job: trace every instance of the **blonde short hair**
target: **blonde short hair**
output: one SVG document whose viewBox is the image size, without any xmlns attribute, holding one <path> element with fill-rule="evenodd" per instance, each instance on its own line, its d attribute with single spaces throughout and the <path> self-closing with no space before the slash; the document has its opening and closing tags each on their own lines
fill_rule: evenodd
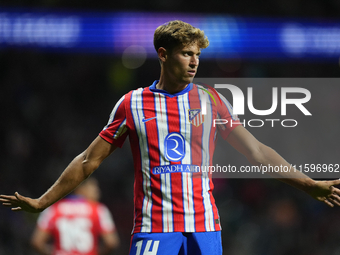
<svg viewBox="0 0 340 255">
<path fill-rule="evenodd" d="M 209 44 L 209 40 L 202 30 L 196 28 L 189 24 L 179 20 L 175 20 L 164 24 L 160 26 L 155 30 L 154 37 L 154 46 L 157 52 L 160 47 L 164 47 L 167 50 L 171 52 L 175 47 L 180 46 L 186 46 L 192 43 L 197 43 L 200 49 L 207 48 Z"/>
</svg>

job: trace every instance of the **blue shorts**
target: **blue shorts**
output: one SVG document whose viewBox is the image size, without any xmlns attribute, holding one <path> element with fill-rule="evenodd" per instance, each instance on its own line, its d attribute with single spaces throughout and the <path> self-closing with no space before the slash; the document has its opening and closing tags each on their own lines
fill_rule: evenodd
<svg viewBox="0 0 340 255">
<path fill-rule="evenodd" d="M 214 232 L 206 232 L 184 233 L 179 232 L 165 233 L 136 233 L 132 235 L 130 251 L 129 255 L 222 255 L 221 231 Z"/>
</svg>

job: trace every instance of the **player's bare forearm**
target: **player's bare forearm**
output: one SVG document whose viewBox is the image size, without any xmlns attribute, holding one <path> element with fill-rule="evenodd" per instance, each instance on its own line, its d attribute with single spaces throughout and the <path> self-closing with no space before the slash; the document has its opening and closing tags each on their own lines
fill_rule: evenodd
<svg viewBox="0 0 340 255">
<path fill-rule="evenodd" d="M 251 164 L 256 166 L 267 167 L 266 169 L 268 169 L 267 173 L 273 177 L 291 185 L 302 190 L 307 191 L 310 187 L 314 185 L 314 181 L 306 175 L 295 169 L 282 157 L 274 150 L 258 141 L 257 139 L 242 126 L 237 126 L 231 133 L 227 139 L 230 144 L 237 150 L 245 156 Z M 285 171 L 270 171 L 269 165 L 273 167 L 278 166 L 282 169 L 285 169 Z"/>
<path fill-rule="evenodd" d="M 106 157 L 111 154 L 116 147 L 104 141 L 101 137 L 97 137 L 86 150 L 75 158 L 68 166 L 64 171 L 59 178 L 51 187 L 46 193 L 39 198 L 41 208 L 45 209 L 49 206 L 65 196 L 75 189 L 78 185 L 92 174 L 99 166 Z"/>
<path fill-rule="evenodd" d="M 65 196 L 75 189 L 78 185 L 95 171 L 101 163 L 116 147 L 108 143 L 98 136 L 85 151 L 76 157 L 74 159 L 66 168 L 57 180 L 40 198 L 34 199 L 22 196 L 16 192 L 14 196 L 0 195 L 0 201 L 5 206 L 12 207 L 12 210 L 16 211 L 23 210 L 30 212 L 40 212 Z"/>
<path fill-rule="evenodd" d="M 57 180 L 40 198 L 34 199 L 22 196 L 16 192 L 14 196 L 9 196 L 1 195 L 0 200 L 4 206 L 12 207 L 12 210 L 23 210 L 31 212 L 41 212 L 49 206 L 65 196 L 69 193 L 75 188 L 94 171 L 95 167 L 88 164 L 84 163 L 85 152 L 76 157 L 68 166 Z"/>
<path fill-rule="evenodd" d="M 39 198 L 40 209 L 44 209 L 48 207 L 71 192 L 95 170 L 98 166 L 92 162 L 86 162 L 86 156 L 85 152 L 76 157 L 68 166 L 63 172 L 56 182 Z"/>
<path fill-rule="evenodd" d="M 261 149 L 262 149 L 262 156 L 263 158 L 260 164 L 267 165 L 278 166 L 284 166 L 289 171 L 267 172 L 272 176 L 277 179 L 281 181 L 297 188 L 305 192 L 315 199 L 322 202 L 331 207 L 340 206 L 340 190 L 333 186 L 340 185 L 340 180 L 324 181 L 316 181 L 307 176 L 294 168 L 287 162 L 277 153 L 272 149 L 268 147 L 263 145 Z M 254 163 L 258 165 L 259 162 Z"/>
<path fill-rule="evenodd" d="M 315 181 L 303 173 L 297 170 L 273 149 L 263 144 L 259 144 L 258 147 L 257 152 L 253 153 L 253 155 L 249 156 L 248 160 L 251 164 L 259 166 L 272 166 L 273 168 L 267 167 L 267 173 L 273 177 L 279 180 L 297 188 L 307 192 L 315 186 Z M 276 165 L 280 171 L 271 171 Z M 285 169 L 282 171 L 279 169 Z"/>
<path fill-rule="evenodd" d="M 340 180 L 326 181 L 316 181 L 292 167 L 287 161 L 271 148 L 261 143 L 243 127 L 239 126 L 232 131 L 227 140 L 233 147 L 247 157 L 248 160 L 251 164 L 259 166 L 267 166 L 268 170 L 270 166 L 274 167 L 277 166 L 281 169 L 285 169 L 285 171 L 268 171 L 266 172 L 275 178 L 304 191 L 317 200 L 321 201 L 332 207 L 335 205 L 340 206 L 340 189 L 333 187 L 340 184 Z"/>
</svg>

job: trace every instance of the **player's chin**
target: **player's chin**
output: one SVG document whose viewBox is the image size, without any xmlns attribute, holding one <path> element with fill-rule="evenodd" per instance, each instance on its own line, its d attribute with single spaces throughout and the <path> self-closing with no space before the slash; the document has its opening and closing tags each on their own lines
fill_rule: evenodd
<svg viewBox="0 0 340 255">
<path fill-rule="evenodd" d="M 194 78 L 194 76 L 189 76 L 191 77 L 186 77 L 184 78 L 184 82 L 188 84 L 188 83 L 192 83 L 192 82 Z"/>
</svg>

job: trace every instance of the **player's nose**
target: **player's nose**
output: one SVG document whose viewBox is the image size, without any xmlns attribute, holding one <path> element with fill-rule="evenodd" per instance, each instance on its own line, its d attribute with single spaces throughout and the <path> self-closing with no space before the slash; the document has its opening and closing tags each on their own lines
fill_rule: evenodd
<svg viewBox="0 0 340 255">
<path fill-rule="evenodd" d="M 190 66 L 198 66 L 199 62 L 199 58 L 196 56 L 192 56 L 190 60 Z"/>
</svg>

